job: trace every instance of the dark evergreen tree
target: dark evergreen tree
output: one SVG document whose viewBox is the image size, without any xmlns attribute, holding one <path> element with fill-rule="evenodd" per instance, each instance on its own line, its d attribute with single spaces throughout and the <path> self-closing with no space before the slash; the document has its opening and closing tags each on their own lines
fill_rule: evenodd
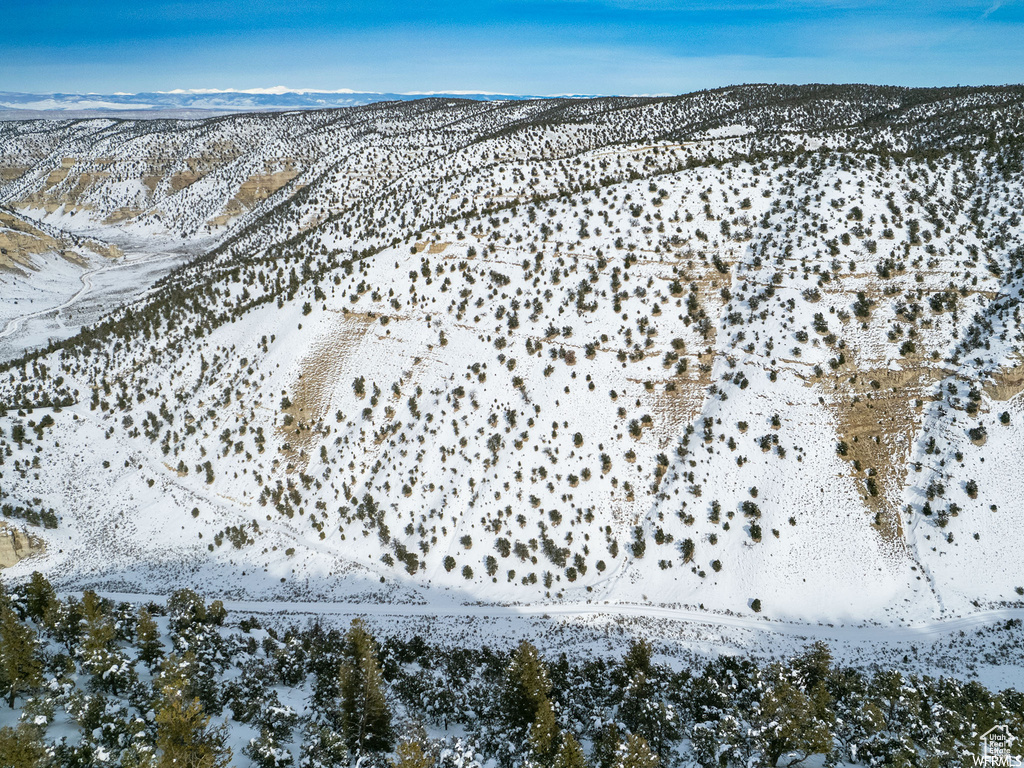
<svg viewBox="0 0 1024 768">
<path fill-rule="evenodd" d="M 577 739 L 572 734 L 567 732 L 563 736 L 557 753 L 553 763 L 553 768 L 588 768 L 583 750 Z"/>
<path fill-rule="evenodd" d="M 160 696 L 155 715 L 156 733 L 156 745 L 159 752 L 157 768 L 227 768 L 231 763 L 232 751 L 227 745 L 227 726 L 214 727 L 210 725 L 210 718 L 197 697 L 188 697 L 181 677 L 173 678 L 162 678 Z"/>
<path fill-rule="evenodd" d="M 16 697 L 21 693 L 32 690 L 42 684 L 42 665 L 35 631 L 19 618 L 10 601 L 5 595 L 0 594 L 0 683 L 5 691 L 9 707 L 14 709 Z"/>
<path fill-rule="evenodd" d="M 502 712 L 508 723 L 514 728 L 525 731 L 532 725 L 542 704 L 547 701 L 551 686 L 547 670 L 540 658 L 537 650 L 530 642 L 523 640 L 513 654 L 507 671 L 505 685 L 502 697 Z"/>
<path fill-rule="evenodd" d="M 28 617 L 39 623 L 41 623 L 57 599 L 55 591 L 49 581 L 38 571 L 34 571 L 25 587 L 25 609 Z"/>
<path fill-rule="evenodd" d="M 366 752 L 390 751 L 393 743 L 393 735 L 390 710 L 386 701 L 383 678 L 379 667 L 374 639 L 365 630 L 359 619 L 353 621 L 346 637 L 346 647 L 339 673 L 339 686 L 341 698 L 341 718 L 342 728 L 350 753 L 357 757 Z"/>
<path fill-rule="evenodd" d="M 0 768 L 42 768 L 46 763 L 46 752 L 36 728 L 23 723 L 14 728 L 10 727 L 0 728 Z"/>
<path fill-rule="evenodd" d="M 149 611 L 145 607 L 139 608 L 136 624 L 136 643 L 138 650 L 138 659 L 152 670 L 163 655 L 163 650 L 157 625 Z"/>
</svg>

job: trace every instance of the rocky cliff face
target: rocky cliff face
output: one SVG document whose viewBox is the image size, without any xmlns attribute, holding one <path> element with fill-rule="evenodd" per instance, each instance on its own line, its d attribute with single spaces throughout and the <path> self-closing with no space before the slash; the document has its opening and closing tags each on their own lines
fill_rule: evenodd
<svg viewBox="0 0 1024 768">
<path fill-rule="evenodd" d="M 22 560 L 38 554 L 44 553 L 46 548 L 43 540 L 37 536 L 22 529 L 10 526 L 6 523 L 0 522 L 0 569 L 7 568 L 15 565 Z"/>
</svg>

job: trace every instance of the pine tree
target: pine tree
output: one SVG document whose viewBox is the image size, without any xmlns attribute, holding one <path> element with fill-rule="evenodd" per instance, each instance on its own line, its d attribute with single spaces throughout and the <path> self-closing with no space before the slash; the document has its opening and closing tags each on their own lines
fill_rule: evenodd
<svg viewBox="0 0 1024 768">
<path fill-rule="evenodd" d="M 0 596 L 0 681 L 5 689 L 10 708 L 14 708 L 16 698 L 19 693 L 33 689 L 42 683 L 42 663 L 39 657 L 36 634 L 32 628 L 20 620 L 6 596 Z"/>
<path fill-rule="evenodd" d="M 290 751 L 282 746 L 280 741 L 271 730 L 265 728 L 261 730 L 258 738 L 251 739 L 243 749 L 243 754 L 250 758 L 258 768 L 290 768 L 294 762 Z"/>
<path fill-rule="evenodd" d="M 107 617 L 101 613 L 91 613 L 86 619 L 85 636 L 81 645 L 83 653 L 87 659 L 109 652 L 112 648 L 116 636 L 116 632 L 113 622 Z"/>
<path fill-rule="evenodd" d="M 435 759 L 424 749 L 423 738 L 410 737 L 402 740 L 397 747 L 395 756 L 391 761 L 392 768 L 432 768 Z"/>
<path fill-rule="evenodd" d="M 37 622 L 41 622 L 56 599 L 56 593 L 49 581 L 40 572 L 33 572 L 25 589 L 25 608 L 28 616 Z"/>
<path fill-rule="evenodd" d="M 162 689 L 155 720 L 157 729 L 156 745 L 161 754 L 156 768 L 227 768 L 231 762 L 232 752 L 226 743 L 228 734 L 226 726 L 210 727 L 210 716 L 205 713 L 199 699 L 186 696 L 181 685 L 165 684 Z"/>
<path fill-rule="evenodd" d="M 533 722 L 530 727 L 528 739 L 535 758 L 543 765 L 550 765 L 554 758 L 557 745 L 557 739 L 559 731 L 553 709 L 549 699 L 546 697 L 540 702 Z"/>
<path fill-rule="evenodd" d="M 651 664 L 652 648 L 646 640 L 639 640 L 634 642 L 622 661 L 621 667 L 615 676 L 618 688 L 621 692 L 618 714 L 620 720 L 630 732 L 643 737 L 656 755 L 664 750 L 667 741 L 678 738 L 680 734 L 678 718 L 673 707 L 666 702 L 658 684 L 658 670 Z"/>
<path fill-rule="evenodd" d="M 651 670 L 652 649 L 650 643 L 645 639 L 634 640 L 629 650 L 624 657 L 622 663 L 622 668 L 627 680 L 639 673 L 649 677 Z"/>
<path fill-rule="evenodd" d="M 680 732 L 678 717 L 673 706 L 665 701 L 643 674 L 639 674 L 627 685 L 619 711 L 619 715 L 624 725 L 632 732 L 644 738 L 655 753 L 661 753 L 669 741 L 679 738 Z"/>
<path fill-rule="evenodd" d="M 105 601 L 94 590 L 88 589 L 83 591 L 82 595 L 81 608 L 82 615 L 84 620 L 88 621 L 95 617 L 106 613 Z"/>
<path fill-rule="evenodd" d="M 258 725 L 262 731 L 268 732 L 275 742 L 284 743 L 291 741 L 294 729 L 298 723 L 298 714 L 289 706 L 281 703 L 276 690 L 269 689 L 262 702 L 254 724 Z"/>
<path fill-rule="evenodd" d="M 662 694 L 643 672 L 638 672 L 626 683 L 618 713 L 620 719 L 629 731 L 643 737 L 655 753 L 661 753 L 668 741 L 679 738 L 680 734 L 679 720 L 673 706 L 665 701 Z"/>
<path fill-rule="evenodd" d="M 551 689 L 551 685 L 546 667 L 540 659 L 537 649 L 524 639 L 513 654 L 506 675 L 506 682 L 502 697 L 503 711 L 511 727 L 525 730 L 532 726 L 542 703 L 546 702 Z"/>
<path fill-rule="evenodd" d="M 0 767 L 5 768 L 39 768 L 43 766 L 46 753 L 38 734 L 34 728 L 23 723 L 16 728 L 6 727 L 0 728 Z"/>
<path fill-rule="evenodd" d="M 152 744 L 140 739 L 135 743 L 131 744 L 121 752 L 120 761 L 121 768 L 156 768 L 157 762 L 157 757 L 155 749 Z"/>
<path fill-rule="evenodd" d="M 393 743 L 391 715 L 385 696 L 383 678 L 378 664 L 374 640 L 365 630 L 359 619 L 353 621 L 346 637 L 345 655 L 339 671 L 339 687 L 341 695 L 342 728 L 350 752 L 357 757 L 364 752 L 385 751 L 390 750 Z"/>
<path fill-rule="evenodd" d="M 582 747 L 573 735 L 567 732 L 563 736 L 559 749 L 554 759 L 553 768 L 588 768 Z"/>
<path fill-rule="evenodd" d="M 163 654 L 158 628 L 149 611 L 144 607 L 139 609 L 136 627 L 136 643 L 139 651 L 138 657 L 151 671 Z"/>
<path fill-rule="evenodd" d="M 69 655 L 73 653 L 78 644 L 82 632 L 83 618 L 81 603 L 71 595 L 65 603 L 58 599 L 51 603 L 43 619 L 43 625 L 47 628 L 53 639 L 62 644 Z"/>
<path fill-rule="evenodd" d="M 658 756 L 652 753 L 645 739 L 632 733 L 620 748 L 614 768 L 657 768 L 659 761 Z"/>
<path fill-rule="evenodd" d="M 328 724 L 316 719 L 310 719 L 303 727 L 299 764 L 303 768 L 335 768 L 349 764 L 348 753 L 344 738 L 339 734 Z"/>
<path fill-rule="evenodd" d="M 26 433 L 24 424 L 17 422 L 11 427 L 11 439 L 18 444 L 19 450 L 23 447 L 23 444 L 26 439 Z"/>
<path fill-rule="evenodd" d="M 171 627 L 176 633 L 181 633 L 196 623 L 204 623 L 206 616 L 206 607 L 203 598 L 192 590 L 183 588 L 172 593 L 167 602 L 167 607 Z"/>
<path fill-rule="evenodd" d="M 98 604 L 89 602 L 85 607 L 86 632 L 81 647 L 85 665 L 93 675 L 92 682 L 97 689 L 109 691 L 115 695 L 129 687 L 136 678 L 133 667 L 124 653 L 116 644 L 116 631 L 113 619 L 101 611 Z"/>
<path fill-rule="evenodd" d="M 616 763 L 618 753 L 621 743 L 621 735 L 618 726 L 613 722 L 604 725 L 593 738 L 593 749 L 592 758 L 594 765 L 598 768 L 612 768 Z"/>
<path fill-rule="evenodd" d="M 207 706 L 210 701 L 210 694 L 211 678 L 208 670 L 200 669 L 193 652 L 189 650 L 179 656 L 173 653 L 164 658 L 160 665 L 160 671 L 158 680 L 155 686 L 159 691 L 168 688 L 180 691 L 186 699 L 197 698 L 207 711 L 213 711 Z"/>
<path fill-rule="evenodd" d="M 193 649 L 201 650 L 200 645 L 194 637 L 189 637 L 189 649 L 179 656 L 173 653 L 163 659 L 160 665 L 160 679 L 159 688 L 169 684 L 180 688 L 188 698 L 198 698 L 206 711 L 212 714 L 218 714 L 223 710 L 221 692 L 213 665 L 208 662 L 204 663 L 199 660 Z"/>
<path fill-rule="evenodd" d="M 792 667 L 799 677 L 802 688 L 808 691 L 826 683 L 831 673 L 832 655 L 828 645 L 821 641 L 817 641 L 809 646 L 804 653 L 792 661 Z"/>
<path fill-rule="evenodd" d="M 819 683 L 809 695 L 800 689 L 790 678 L 790 671 L 776 667 L 772 673 L 774 680 L 763 694 L 757 716 L 756 729 L 757 742 L 761 750 L 763 765 L 774 767 L 784 754 L 792 752 L 798 755 L 797 763 L 814 754 L 828 754 L 832 748 L 833 739 L 831 726 L 834 716 L 829 706 L 830 702 L 823 684 Z"/>
</svg>

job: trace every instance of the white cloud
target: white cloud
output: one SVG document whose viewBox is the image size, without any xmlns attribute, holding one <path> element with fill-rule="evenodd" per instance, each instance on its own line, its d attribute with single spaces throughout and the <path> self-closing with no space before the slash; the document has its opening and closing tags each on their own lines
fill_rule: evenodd
<svg viewBox="0 0 1024 768">
<path fill-rule="evenodd" d="M 149 109 L 156 105 L 141 103 L 123 103 L 84 99 L 75 101 L 66 99 L 61 100 L 51 99 L 41 99 L 36 101 L 15 103 L 0 102 L 0 107 L 31 110 L 52 110 L 56 111 L 75 110 L 91 110 L 95 109 L 112 110 L 130 110 Z"/>
<path fill-rule="evenodd" d="M 981 18 L 985 19 L 987 18 L 1005 4 L 1003 0 L 995 0 L 995 2 L 982 14 Z"/>
<path fill-rule="evenodd" d="M 268 88 L 238 89 L 176 89 L 168 91 L 155 91 L 159 93 L 173 95 L 204 95 L 238 93 L 253 95 L 274 95 L 319 93 L 328 94 L 353 94 L 358 92 L 348 89 L 326 90 L 314 89 L 291 89 L 285 86 L 276 86 Z"/>
</svg>

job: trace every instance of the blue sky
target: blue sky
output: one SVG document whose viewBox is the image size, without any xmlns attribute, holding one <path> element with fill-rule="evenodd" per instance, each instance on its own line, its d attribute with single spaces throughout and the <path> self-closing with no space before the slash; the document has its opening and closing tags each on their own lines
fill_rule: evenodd
<svg viewBox="0 0 1024 768">
<path fill-rule="evenodd" d="M 846 0 L 425 0 L 416 3 L 393 0 L 203 0 L 0 0 L 6 34 L 0 65 L 0 91 L 129 92 L 183 88 L 256 88 L 273 86 L 394 92 L 464 90 L 543 95 L 565 93 L 610 94 L 677 93 L 743 82 L 861 82 L 919 86 L 1024 82 L 1024 0 L 983 0 L 979 2 Z"/>
</svg>

